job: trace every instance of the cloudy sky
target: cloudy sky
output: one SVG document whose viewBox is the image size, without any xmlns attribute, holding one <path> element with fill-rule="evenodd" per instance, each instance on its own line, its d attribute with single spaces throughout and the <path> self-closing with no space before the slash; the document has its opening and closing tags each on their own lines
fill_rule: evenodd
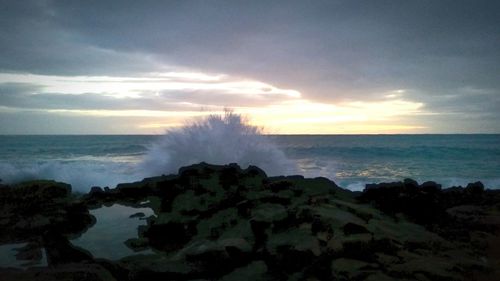
<svg viewBox="0 0 500 281">
<path fill-rule="evenodd" d="M 430 0 L 400 1 L 121 1 L 16 1 L 0 0 L 0 134 L 157 134 L 193 119 L 229 108 L 248 117 L 251 122 L 275 133 L 500 133 L 500 1 L 443 1 Z"/>
</svg>

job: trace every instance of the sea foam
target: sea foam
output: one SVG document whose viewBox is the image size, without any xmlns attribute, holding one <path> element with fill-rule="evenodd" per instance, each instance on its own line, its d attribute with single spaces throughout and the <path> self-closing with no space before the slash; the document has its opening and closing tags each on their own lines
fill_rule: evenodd
<svg viewBox="0 0 500 281">
<path fill-rule="evenodd" d="M 73 191 L 87 193 L 92 186 L 108 186 L 113 187 L 122 182 L 128 182 L 138 180 L 138 175 L 135 171 L 135 167 L 125 164 L 112 162 L 102 163 L 91 163 L 84 161 L 75 161 L 67 162 L 54 160 L 41 163 L 22 164 L 20 165 L 5 163 L 0 163 L 1 178 L 3 183 L 14 184 L 19 182 L 42 179 L 54 180 L 71 184 Z"/>
</svg>

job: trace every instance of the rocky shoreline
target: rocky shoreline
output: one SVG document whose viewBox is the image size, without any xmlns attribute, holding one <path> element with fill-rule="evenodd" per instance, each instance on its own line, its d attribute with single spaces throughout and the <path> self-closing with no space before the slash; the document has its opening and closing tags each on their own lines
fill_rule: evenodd
<svg viewBox="0 0 500 281">
<path fill-rule="evenodd" d="M 269 177 L 258 167 L 242 169 L 235 164 L 220 166 L 203 163 L 179 169 L 179 174 L 144 179 L 140 182 L 121 184 L 114 189 L 95 187 L 87 194 L 80 196 L 72 195 L 70 185 L 49 181 L 34 181 L 12 186 L 0 185 L 0 245 L 26 243 L 17 253 L 16 258 L 27 262 L 25 268 L 0 267 L 1 280 L 484 280 L 500 280 L 498 251 L 500 216 L 500 191 L 487 189 L 479 182 L 463 187 L 442 188 L 435 182 L 418 183 L 410 179 L 400 182 L 367 185 L 363 192 L 352 192 L 341 188 L 326 178 L 307 179 L 301 176 Z M 145 218 L 146 224 L 137 229 L 138 236 L 123 242 L 138 253 L 118 260 L 97 259 L 88 250 L 74 246 L 70 241 L 86 232 L 96 221 L 89 210 L 114 204 L 152 208 L 156 214 Z M 31 265 L 42 258 L 42 250 L 47 259 L 47 266 Z M 140 254 L 143 249 L 153 250 L 147 254 Z"/>
</svg>

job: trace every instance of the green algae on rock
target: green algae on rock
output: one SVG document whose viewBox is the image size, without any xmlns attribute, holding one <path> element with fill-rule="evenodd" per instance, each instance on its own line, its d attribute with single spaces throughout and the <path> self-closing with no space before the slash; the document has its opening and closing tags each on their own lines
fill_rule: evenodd
<svg viewBox="0 0 500 281">
<path fill-rule="evenodd" d="M 237 165 L 211 165 L 203 163 L 180 169 L 177 175 L 155 177 L 105 190 L 96 188 L 81 198 L 70 198 L 67 192 L 57 191 L 67 204 L 81 204 L 83 214 L 88 214 L 88 208 L 116 204 L 152 208 L 156 214 L 145 219 L 147 224 L 137 230 L 139 237 L 127 240 L 125 244 L 134 250 L 152 249 L 150 254 L 135 254 L 114 262 L 87 256 L 76 262 L 75 277 L 87 266 L 95 272 L 93 280 L 105 280 L 109 277 L 118 280 L 380 280 L 469 280 L 474 270 L 487 270 L 490 266 L 481 247 L 481 233 L 496 235 L 493 225 L 477 223 L 471 225 L 469 216 L 479 219 L 491 207 L 500 202 L 497 197 L 485 203 L 479 184 L 466 188 L 476 201 L 463 201 L 457 192 L 440 190 L 437 184 L 427 183 L 422 185 L 410 180 L 388 186 L 370 186 L 362 195 L 341 188 L 326 178 L 305 179 L 301 176 L 269 177 L 257 167 L 242 169 Z M 396 199 L 395 191 L 406 195 L 402 201 L 413 205 L 411 198 L 438 211 L 439 218 L 430 217 L 427 211 L 420 215 L 400 202 L 385 202 L 382 194 Z M 470 232 L 471 240 L 455 239 L 464 237 L 446 235 L 461 226 L 475 226 Z M 468 208 L 459 207 L 462 202 L 477 204 L 480 211 L 471 215 Z M 58 281 L 54 270 L 36 269 Z M 436 198 L 448 204 L 442 213 L 436 204 Z M 71 271 L 69 265 L 59 261 L 60 270 Z M 13 276 L 19 278 L 33 275 L 16 271 Z M 37 224 L 28 224 L 30 228 L 38 229 Z M 11 221 L 4 221 L 4 225 L 11 227 Z"/>
</svg>

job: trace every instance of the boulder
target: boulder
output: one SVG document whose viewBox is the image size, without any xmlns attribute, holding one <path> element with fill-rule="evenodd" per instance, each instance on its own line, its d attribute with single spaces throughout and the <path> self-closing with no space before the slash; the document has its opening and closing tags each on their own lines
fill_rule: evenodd
<svg viewBox="0 0 500 281">
<path fill-rule="evenodd" d="M 255 261 L 243 267 L 237 268 L 230 273 L 224 276 L 219 280 L 224 281 L 233 281 L 248 280 L 261 281 L 270 280 L 270 276 L 267 275 L 267 265 L 262 261 Z"/>
<path fill-rule="evenodd" d="M 31 181 L 0 190 L 0 227 L 3 229 L 0 232 L 0 243 L 11 243 L 37 239 L 49 230 L 68 235 L 81 233 L 94 222 L 93 218 L 89 213 L 88 208 L 83 204 L 74 200 L 71 196 L 71 188 L 69 185 L 52 181 Z"/>
</svg>

